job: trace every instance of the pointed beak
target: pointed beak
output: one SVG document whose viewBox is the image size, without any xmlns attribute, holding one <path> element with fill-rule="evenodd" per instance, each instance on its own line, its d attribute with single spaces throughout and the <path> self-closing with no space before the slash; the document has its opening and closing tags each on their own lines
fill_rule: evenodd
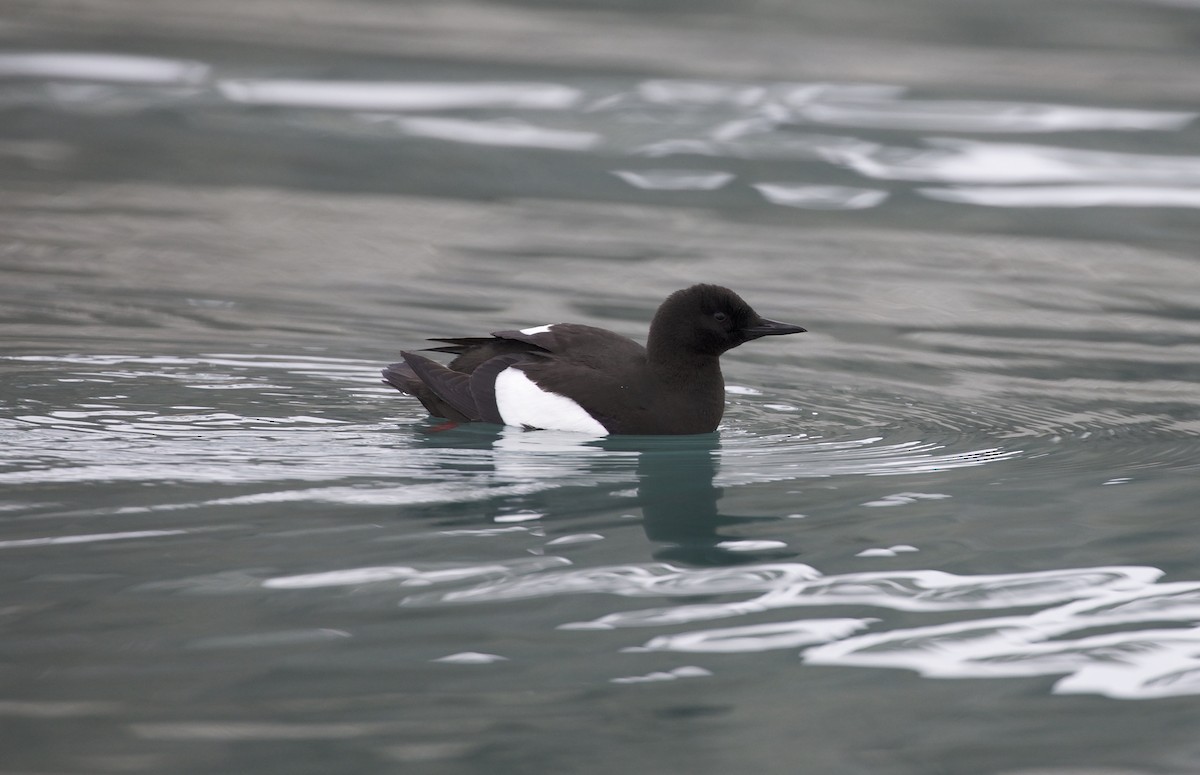
<svg viewBox="0 0 1200 775">
<path fill-rule="evenodd" d="M 765 336 L 791 334 L 804 332 L 808 329 L 799 326 L 763 318 L 761 318 L 753 325 L 742 330 L 748 340 L 759 338 Z"/>
</svg>

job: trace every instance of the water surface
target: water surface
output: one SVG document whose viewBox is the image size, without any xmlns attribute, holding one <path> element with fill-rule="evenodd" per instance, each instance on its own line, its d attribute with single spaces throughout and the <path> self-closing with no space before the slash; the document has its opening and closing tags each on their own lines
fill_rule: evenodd
<svg viewBox="0 0 1200 775">
<path fill-rule="evenodd" d="M 623 3 L 222 4 L 141 6 L 102 0 L 25 8 L 0 35 L 0 574 L 0 758 L 12 773 L 698 772 L 833 773 L 1194 772 L 1200 764 L 1200 567 L 1195 551 L 1200 445 L 1200 154 L 1195 3 L 977 3 L 666 5 L 650 10 Z M 639 337 L 665 294 L 699 280 L 731 285 L 765 315 L 806 325 L 807 335 L 753 343 L 726 355 L 727 415 L 715 435 L 608 439 L 480 425 L 446 428 L 378 380 L 378 368 L 426 338 L 575 320 Z"/>
</svg>

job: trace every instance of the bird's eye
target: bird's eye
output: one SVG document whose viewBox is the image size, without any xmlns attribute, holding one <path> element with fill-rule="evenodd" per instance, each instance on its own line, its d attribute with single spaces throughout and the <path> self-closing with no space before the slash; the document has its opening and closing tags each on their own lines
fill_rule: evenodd
<svg viewBox="0 0 1200 775">
<path fill-rule="evenodd" d="M 715 313 L 714 312 L 713 317 L 717 322 L 722 323 L 726 322 L 728 319 L 728 315 L 724 312 L 719 311 Z"/>
</svg>

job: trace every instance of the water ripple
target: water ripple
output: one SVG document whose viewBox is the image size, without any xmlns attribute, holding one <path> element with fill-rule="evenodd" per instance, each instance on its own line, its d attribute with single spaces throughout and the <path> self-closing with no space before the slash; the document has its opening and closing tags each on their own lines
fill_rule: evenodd
<svg viewBox="0 0 1200 775">
<path fill-rule="evenodd" d="M 73 79 L 87 81 L 151 84 L 193 84 L 205 81 L 211 75 L 211 66 L 195 61 L 109 53 L 51 52 L 9 53 L 0 55 L 0 75 L 11 77 L 50 79 Z"/>
<path fill-rule="evenodd" d="M 274 589 L 302 589 L 347 586 L 355 586 L 385 582 L 394 582 L 404 586 L 421 586 L 475 579 L 482 577 L 508 577 L 536 572 L 562 565 L 570 565 L 569 561 L 563 558 L 548 556 L 537 558 L 523 558 L 511 561 L 472 566 L 439 565 L 435 564 L 357 568 L 320 573 L 270 578 L 263 582 L 264 587 Z"/>
<path fill-rule="evenodd" d="M 754 600 L 756 610 L 796 606 L 865 604 L 907 611 L 932 611 L 1000 608 L 1061 602 L 1151 583 L 1162 574 L 1154 568 L 1127 567 L 1057 570 L 1035 573 L 965 576 L 930 570 L 855 573 L 826 577 L 809 566 L 792 562 L 736 568 L 686 569 L 664 564 L 619 566 L 561 571 L 504 579 L 468 589 L 426 593 L 408 598 L 406 604 L 419 605 L 521 599 L 579 592 L 606 593 L 630 597 L 764 592 Z M 660 612 L 677 608 L 615 613 L 591 623 L 611 627 L 649 625 Z"/>
<path fill-rule="evenodd" d="M 928 188 L 919 189 L 920 193 L 930 198 L 942 201 L 996 207 L 1090 207 L 1099 206 L 1150 207 L 1183 207 L 1200 208 L 1200 187 L 1091 185 L 1087 186 L 1036 186 Z"/>
<path fill-rule="evenodd" d="M 855 606 L 912 613 L 973 614 L 966 619 L 923 626 L 891 626 L 879 617 L 809 618 L 663 634 L 625 652 L 742 653 L 801 647 L 805 664 L 906 668 L 927 676 L 945 678 L 1013 677 L 1066 674 L 1053 685 L 1055 693 L 1090 693 L 1128 700 L 1200 694 L 1200 628 L 1142 628 L 1146 624 L 1190 624 L 1200 616 L 1200 582 L 1157 583 L 1163 572 L 1149 567 L 1095 567 L 994 575 L 959 575 L 933 570 L 857 573 L 824 576 L 806 564 L 778 563 L 745 567 L 690 570 L 663 564 L 614 566 L 580 569 L 547 567 L 522 569 L 486 568 L 491 578 L 468 588 L 418 592 L 403 598 L 405 606 L 476 604 L 577 594 L 610 594 L 628 597 L 758 594 L 747 600 L 669 606 L 611 613 L 590 621 L 560 623 L 559 630 L 578 631 L 677 626 L 705 620 L 759 614 L 788 607 Z M 434 581 L 452 586 L 483 571 L 466 567 L 459 578 L 451 568 Z M 1035 608 L 1031 613 L 979 619 L 973 615 L 980 610 Z M 1121 631 L 1089 635 L 1100 627 Z M 266 586 L 288 586 L 273 579 Z"/>
<path fill-rule="evenodd" d="M 380 506 L 477 500 L 581 484 L 610 486 L 615 494 L 640 483 L 643 488 L 660 472 L 691 468 L 712 487 L 855 475 L 908 475 L 988 465 L 1030 457 L 1054 457 L 1064 440 L 1135 437 L 1155 445 L 1136 460 L 1136 467 L 1194 467 L 1195 422 L 1188 413 L 1089 408 L 1042 398 L 1011 403 L 948 401 L 861 387 L 855 391 L 808 386 L 802 394 L 729 385 L 729 408 L 719 435 L 694 439 L 616 438 L 596 440 L 575 434 L 474 426 L 433 433 L 417 404 L 375 384 L 377 363 L 341 359 L 224 353 L 198 356 L 34 355 L 4 358 L 11 365 L 29 369 L 27 380 L 39 381 L 38 400 L 11 407 L 0 428 L 6 451 L 0 482 L 9 485 L 79 482 L 160 481 L 233 484 L 284 483 L 287 487 L 202 501 L 139 506 L 147 510 L 302 501 Z M 231 397 L 213 402 L 207 394 L 214 389 Z M 1068 455 L 1056 465 L 1086 465 Z M 1034 387 L 1043 393 L 1054 386 L 1039 380 Z M 173 392 L 164 407 L 162 386 Z M 928 334 L 930 346 L 941 344 L 936 334 Z"/>
<path fill-rule="evenodd" d="M 745 178 L 745 158 L 795 163 L 790 172 L 776 164 L 770 180 L 739 179 L 770 203 L 793 208 L 852 211 L 877 207 L 892 199 L 892 191 L 867 186 L 832 185 L 812 178 L 852 173 L 869 180 L 943 182 L 965 187 L 916 189 L 918 194 L 934 200 L 986 206 L 1059 207 L 1129 206 L 1196 207 L 1198 157 L 1137 154 L 950 137 L 952 133 L 1030 135 L 1078 132 L 1182 132 L 1196 120 L 1196 111 L 1084 106 L 1051 102 L 914 98 L 902 87 L 887 84 L 659 79 L 615 79 L 572 82 L 296 79 L 237 72 L 201 62 L 114 54 L 45 51 L 0 56 L 1 102 L 57 109 L 133 113 L 170 106 L 173 111 L 242 108 L 241 121 L 256 121 L 254 108 L 268 107 L 285 114 L 290 127 L 328 136 L 411 138 L 461 145 L 537 149 L 574 154 L 599 153 L 624 160 L 614 174 L 630 186 L 669 197 L 685 190 L 719 196 L 736 177 Z M 726 162 L 711 170 L 637 168 L 638 159 L 701 155 Z M 874 139 L 880 130 L 926 134 L 919 147 L 889 146 Z M 1074 183 L 1050 188 L 1007 187 L 1019 183 Z"/>
</svg>

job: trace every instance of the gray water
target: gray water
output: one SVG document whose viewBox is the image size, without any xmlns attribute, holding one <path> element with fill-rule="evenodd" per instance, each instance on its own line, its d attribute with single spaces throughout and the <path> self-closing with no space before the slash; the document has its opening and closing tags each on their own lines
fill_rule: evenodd
<svg viewBox="0 0 1200 775">
<path fill-rule="evenodd" d="M 1200 772 L 1200 256 L 1200 5 L 1193 1 L 660 3 L 584 2 L 37 2 L 0 8 L 0 772 L 9 773 L 867 773 L 871 775 Z M 478 425 L 446 428 L 378 380 L 378 368 L 426 339 L 573 320 L 640 337 L 664 295 L 699 280 L 731 285 L 765 315 L 805 325 L 809 334 L 752 343 L 724 357 L 729 406 L 716 435 L 610 439 Z"/>
</svg>

